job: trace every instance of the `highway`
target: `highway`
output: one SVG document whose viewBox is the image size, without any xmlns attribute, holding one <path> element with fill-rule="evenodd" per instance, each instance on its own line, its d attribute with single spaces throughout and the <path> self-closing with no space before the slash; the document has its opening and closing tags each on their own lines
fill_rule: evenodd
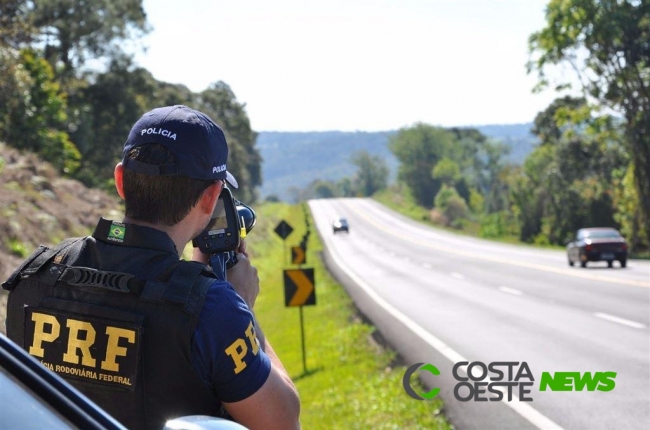
<svg viewBox="0 0 650 430">
<path fill-rule="evenodd" d="M 445 413 L 458 429 L 646 429 L 650 428 L 650 261 L 629 260 L 627 268 L 606 269 L 606 263 L 591 263 L 586 269 L 568 266 L 565 252 L 492 242 L 431 228 L 406 218 L 370 199 L 321 199 L 308 202 L 325 249 L 324 256 L 328 268 L 345 287 L 359 309 L 378 329 L 385 340 L 398 351 L 405 367 L 417 363 L 431 363 L 441 371 L 439 376 L 421 372 L 427 388 L 438 387 L 445 404 Z M 457 362 L 478 362 L 526 362 L 535 380 L 526 395 L 533 401 L 519 401 L 519 390 L 515 389 L 513 401 L 460 401 L 453 395 L 458 379 L 452 377 L 452 368 Z M 543 372 L 553 375 L 557 372 L 616 372 L 614 390 L 539 391 Z M 349 219 L 350 233 L 332 233 L 331 220 L 340 216 Z M 401 386 L 386 388 L 406 401 L 413 401 Z M 471 394 L 464 387 L 456 392 L 465 399 Z M 465 367 L 460 367 L 460 376 L 465 376 Z"/>
</svg>

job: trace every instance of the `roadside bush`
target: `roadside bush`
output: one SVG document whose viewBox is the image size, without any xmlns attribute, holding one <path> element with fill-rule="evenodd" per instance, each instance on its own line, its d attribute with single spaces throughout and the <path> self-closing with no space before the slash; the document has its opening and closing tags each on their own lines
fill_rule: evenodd
<svg viewBox="0 0 650 430">
<path fill-rule="evenodd" d="M 472 188 L 470 191 L 469 205 L 471 210 L 474 214 L 482 214 L 485 209 L 485 199 L 482 194 L 475 189 Z"/>
<path fill-rule="evenodd" d="M 430 221 L 434 224 L 443 226 L 447 226 L 449 225 L 449 221 L 447 217 L 440 211 L 439 210 L 434 208 L 430 211 L 429 216 Z"/>
<path fill-rule="evenodd" d="M 497 212 L 483 215 L 480 220 L 480 225 L 479 236 L 485 238 L 499 238 L 507 236 L 516 236 L 518 232 L 517 226 L 513 216 L 505 211 Z"/>
<path fill-rule="evenodd" d="M 463 220 L 467 218 L 469 211 L 467 204 L 463 198 L 459 195 L 455 188 L 447 185 L 443 185 L 434 200 L 435 207 L 447 218 L 448 225 L 454 228 L 460 229 L 463 225 L 462 219 Z"/>
</svg>

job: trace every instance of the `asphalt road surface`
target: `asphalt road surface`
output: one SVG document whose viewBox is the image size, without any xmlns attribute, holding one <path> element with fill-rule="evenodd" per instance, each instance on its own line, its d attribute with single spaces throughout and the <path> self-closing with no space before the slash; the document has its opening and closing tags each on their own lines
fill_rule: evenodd
<svg viewBox="0 0 650 430">
<path fill-rule="evenodd" d="M 346 288 L 363 314 L 371 320 L 391 346 L 398 350 L 405 364 L 432 363 L 441 373 L 436 376 L 424 371 L 418 372 L 428 388 L 439 387 L 447 416 L 458 429 L 559 429 L 650 429 L 650 261 L 629 260 L 627 268 L 606 269 L 606 263 L 590 263 L 587 268 L 569 267 L 564 252 L 491 242 L 427 227 L 406 218 L 369 199 L 327 199 L 308 202 L 326 250 L 324 254 L 328 268 Z M 465 400 L 472 393 L 453 376 L 452 367 L 460 362 L 509 362 L 518 364 L 497 366 L 505 374 L 501 382 L 497 373 L 489 372 L 483 383 L 506 382 L 511 367 L 513 380 L 518 371 L 523 371 L 518 381 L 529 384 L 513 388 L 513 401 L 507 401 L 507 390 L 502 401 L 457 400 L 455 393 Z M 540 390 L 543 372 L 557 378 L 556 372 L 579 372 L 578 379 L 586 373 L 616 372 L 614 390 L 575 390 L 576 383 L 569 379 L 569 391 Z M 348 218 L 351 233 L 333 233 L 331 223 L 338 216 Z M 409 401 L 415 401 L 400 387 L 386 387 Z M 481 365 L 473 364 L 470 370 L 475 379 L 481 379 Z M 496 397 L 479 384 L 480 398 Z M 459 366 L 458 376 L 466 377 L 467 366 Z M 596 385 L 602 388 L 608 383 L 603 381 Z M 521 396 L 533 401 L 520 401 Z"/>
</svg>

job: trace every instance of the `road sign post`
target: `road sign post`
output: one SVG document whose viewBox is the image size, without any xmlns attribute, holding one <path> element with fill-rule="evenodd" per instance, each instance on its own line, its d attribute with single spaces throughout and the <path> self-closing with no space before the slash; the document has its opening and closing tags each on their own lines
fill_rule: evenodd
<svg viewBox="0 0 650 430">
<path fill-rule="evenodd" d="M 285 253 L 286 251 L 286 238 L 293 232 L 293 228 L 286 221 L 282 220 L 276 227 L 274 230 L 275 231 L 277 235 L 281 237 L 285 246 Z"/>
<path fill-rule="evenodd" d="M 285 306 L 290 307 L 294 306 L 315 305 L 316 301 L 314 277 L 314 268 L 303 268 L 301 269 L 284 269 Z"/>
<path fill-rule="evenodd" d="M 298 306 L 300 315 L 301 339 L 304 372 L 307 372 L 306 360 L 303 309 L 304 305 L 316 305 L 314 274 L 314 268 L 305 268 L 303 269 L 285 269 L 284 271 L 285 306 L 289 307 Z"/>
<path fill-rule="evenodd" d="M 303 308 L 304 305 L 316 305 L 314 274 L 313 268 L 301 268 L 297 269 L 285 269 L 283 272 L 285 296 L 285 307 L 299 307 L 303 368 L 305 374 L 307 371 Z M 306 206 L 302 206 L 305 214 L 306 231 L 299 246 L 291 247 L 290 259 L 290 263 L 294 265 L 300 266 L 306 263 L 307 243 L 310 232 L 309 218 L 307 213 Z M 286 244 L 286 239 L 294 230 L 286 221 L 282 220 L 276 227 L 274 231 L 279 235 Z"/>
<path fill-rule="evenodd" d="M 300 321 L 301 333 L 301 339 L 302 355 L 303 369 L 303 373 L 305 374 L 307 373 L 306 358 L 306 351 L 305 338 L 304 329 L 303 310 L 303 306 L 299 306 Z"/>
<path fill-rule="evenodd" d="M 293 246 L 295 247 L 291 247 L 291 254 L 292 264 L 300 266 L 306 263 L 306 251 L 304 247 L 302 246 Z"/>
</svg>

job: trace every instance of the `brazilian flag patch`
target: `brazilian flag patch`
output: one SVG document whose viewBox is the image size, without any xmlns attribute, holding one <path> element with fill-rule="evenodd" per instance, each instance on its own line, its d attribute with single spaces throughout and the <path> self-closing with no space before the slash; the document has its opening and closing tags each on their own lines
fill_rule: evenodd
<svg viewBox="0 0 650 430">
<path fill-rule="evenodd" d="M 120 242 L 120 243 L 124 241 L 124 237 L 126 229 L 125 225 L 119 222 L 113 221 L 109 230 L 109 234 L 108 235 L 107 240 L 111 241 Z"/>
</svg>

